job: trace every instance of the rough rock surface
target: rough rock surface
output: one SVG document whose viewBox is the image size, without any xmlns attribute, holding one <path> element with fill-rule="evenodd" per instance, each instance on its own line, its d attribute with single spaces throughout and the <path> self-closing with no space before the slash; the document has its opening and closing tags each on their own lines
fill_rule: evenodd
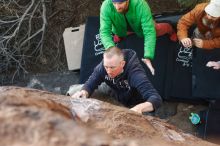
<svg viewBox="0 0 220 146">
<path fill-rule="evenodd" d="M 34 146 L 61 146 L 94 146 L 127 146 L 166 145 L 172 146 L 185 145 L 193 146 L 197 145 L 204 146 L 211 146 L 215 144 L 204 141 L 189 134 L 186 134 L 174 127 L 159 119 L 149 116 L 145 116 L 137 114 L 125 108 L 120 107 L 94 99 L 72 99 L 67 96 L 53 94 L 48 92 L 26 88 L 14 87 L 0 87 L 0 139 L 1 137 L 0 145 L 9 146 L 25 146 L 29 145 Z"/>
</svg>

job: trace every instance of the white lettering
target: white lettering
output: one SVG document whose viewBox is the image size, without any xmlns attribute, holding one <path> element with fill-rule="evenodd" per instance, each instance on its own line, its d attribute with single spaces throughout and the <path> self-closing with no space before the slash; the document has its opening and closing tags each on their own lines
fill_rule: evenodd
<svg viewBox="0 0 220 146">
<path fill-rule="evenodd" d="M 179 49 L 178 55 L 176 59 L 177 62 L 182 62 L 182 66 L 184 67 L 184 66 L 188 67 L 192 67 L 192 48 L 185 48 L 181 46 Z"/>
<path fill-rule="evenodd" d="M 122 80 L 124 79 L 116 81 L 114 78 L 110 78 L 107 74 L 105 77 L 105 81 L 106 80 L 111 83 L 111 84 L 115 86 L 119 89 L 131 90 L 130 89 L 130 85 L 129 85 L 127 80 Z"/>
<path fill-rule="evenodd" d="M 98 34 L 96 35 L 95 36 L 96 40 L 94 42 L 94 46 L 95 56 L 97 56 L 104 53 L 105 50 L 101 41 L 100 35 Z"/>
</svg>

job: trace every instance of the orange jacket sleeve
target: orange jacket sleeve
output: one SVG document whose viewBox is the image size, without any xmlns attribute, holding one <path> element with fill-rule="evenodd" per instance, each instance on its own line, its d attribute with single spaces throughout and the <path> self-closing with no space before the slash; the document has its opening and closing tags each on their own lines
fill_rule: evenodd
<svg viewBox="0 0 220 146">
<path fill-rule="evenodd" d="M 207 4 L 208 3 L 201 3 L 203 4 L 198 4 L 195 8 L 183 16 L 182 16 L 178 22 L 177 27 L 177 35 L 179 40 L 183 40 L 181 39 L 186 38 L 188 37 L 188 31 L 190 27 L 194 24 L 196 24 L 197 20 L 198 19 L 200 14 L 204 11 L 204 9 Z"/>
<path fill-rule="evenodd" d="M 212 50 L 210 49 L 220 48 L 220 37 L 215 38 L 210 40 L 203 40 L 203 47 L 201 47 L 205 49 Z"/>
</svg>

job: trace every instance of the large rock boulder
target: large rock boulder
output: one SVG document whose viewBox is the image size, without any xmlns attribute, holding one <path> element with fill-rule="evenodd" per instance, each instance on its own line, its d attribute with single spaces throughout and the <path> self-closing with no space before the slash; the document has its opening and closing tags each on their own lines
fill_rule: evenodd
<svg viewBox="0 0 220 146">
<path fill-rule="evenodd" d="M 36 146 L 103 146 L 144 146 L 149 145 L 156 146 L 160 145 L 171 146 L 186 145 L 193 146 L 197 145 L 204 146 L 211 146 L 215 144 L 204 141 L 189 134 L 184 133 L 175 127 L 170 125 L 163 121 L 154 117 L 141 115 L 122 107 L 120 107 L 94 99 L 74 99 L 67 96 L 53 94 L 48 92 L 26 88 L 12 87 L 0 87 L 0 145 L 9 146 L 25 146 L 29 145 Z"/>
</svg>

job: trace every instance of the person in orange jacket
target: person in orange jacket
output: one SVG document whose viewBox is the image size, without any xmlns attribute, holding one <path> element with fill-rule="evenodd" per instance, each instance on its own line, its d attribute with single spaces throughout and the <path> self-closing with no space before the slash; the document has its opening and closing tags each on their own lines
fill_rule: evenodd
<svg viewBox="0 0 220 146">
<path fill-rule="evenodd" d="M 192 10 L 183 16 L 182 16 L 177 25 L 177 34 L 178 38 L 184 47 L 186 47 L 190 48 L 194 45 L 199 48 L 207 49 L 210 50 L 216 48 L 220 48 L 220 0 L 211 0 L 211 2 L 209 3 L 203 3 L 199 4 Z M 196 28 L 194 29 L 192 38 L 192 40 L 188 34 L 188 31 L 192 25 L 196 25 Z"/>
</svg>

